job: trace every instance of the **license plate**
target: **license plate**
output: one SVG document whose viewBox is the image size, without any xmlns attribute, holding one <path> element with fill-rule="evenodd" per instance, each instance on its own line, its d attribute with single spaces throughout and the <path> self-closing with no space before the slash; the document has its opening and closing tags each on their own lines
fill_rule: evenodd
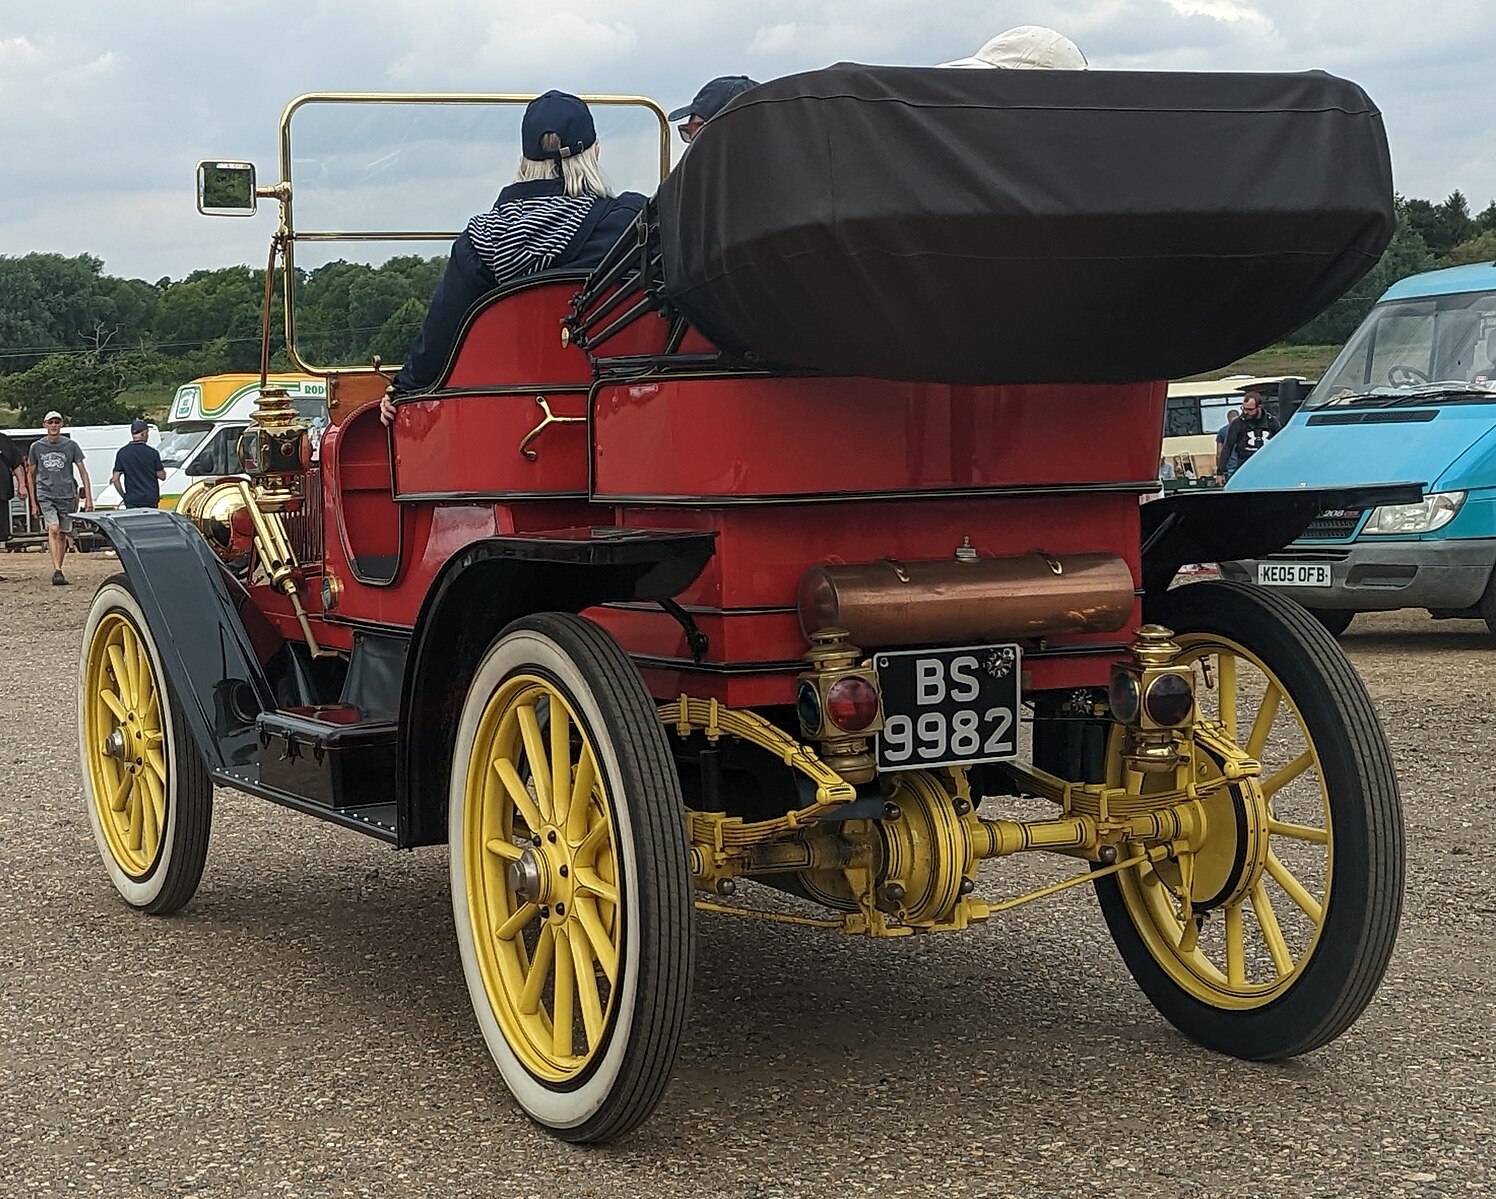
<svg viewBox="0 0 1496 1199">
<path fill-rule="evenodd" d="M 1328 563 L 1273 563 L 1263 562 L 1258 565 L 1258 584 L 1272 586 L 1310 586 L 1327 587 L 1331 585 L 1331 569 Z"/>
<path fill-rule="evenodd" d="M 888 772 L 1011 759 L 1017 755 L 1020 649 L 1015 643 L 950 649 L 889 652 L 876 655 L 886 723 L 876 742 L 877 767 Z"/>
</svg>

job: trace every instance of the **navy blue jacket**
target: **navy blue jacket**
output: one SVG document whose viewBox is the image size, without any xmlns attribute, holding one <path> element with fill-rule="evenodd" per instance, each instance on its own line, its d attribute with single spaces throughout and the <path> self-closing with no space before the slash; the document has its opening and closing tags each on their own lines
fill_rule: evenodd
<svg viewBox="0 0 1496 1199">
<path fill-rule="evenodd" d="M 393 387 L 397 395 L 430 387 L 444 372 L 465 316 L 476 302 L 496 288 L 515 279 L 549 270 L 592 269 L 622 236 L 646 203 L 643 195 L 628 192 L 616 197 L 566 196 L 561 180 L 545 180 L 506 186 L 490 211 L 475 216 L 454 243 L 449 262 Z"/>
</svg>

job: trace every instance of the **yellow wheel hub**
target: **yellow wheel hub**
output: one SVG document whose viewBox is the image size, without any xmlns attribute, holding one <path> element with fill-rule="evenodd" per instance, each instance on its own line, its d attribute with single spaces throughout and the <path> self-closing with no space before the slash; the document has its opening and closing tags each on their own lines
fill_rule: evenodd
<svg viewBox="0 0 1496 1199">
<path fill-rule="evenodd" d="M 145 644 L 133 623 L 121 613 L 111 612 L 99 622 L 87 650 L 85 663 L 84 748 L 98 822 L 110 854 L 123 872 L 136 879 L 146 876 L 159 858 L 167 820 L 168 786 L 161 690 Z"/>
<path fill-rule="evenodd" d="M 465 786 L 464 855 L 468 907 L 479 967 L 489 1002 L 507 1043 L 532 1074 L 551 1083 L 568 1081 L 584 1071 L 600 1050 L 610 1021 L 621 962 L 623 930 L 612 813 L 592 743 L 567 698 L 546 678 L 524 674 L 508 677 L 488 703 L 478 725 Z"/>
<path fill-rule="evenodd" d="M 1329 800 L 1316 746 L 1281 681 L 1247 649 L 1221 636 L 1195 633 L 1175 637 L 1182 650 L 1179 662 L 1193 667 L 1202 720 L 1215 722 L 1220 735 L 1263 764 L 1261 778 L 1219 788 L 1203 802 L 1206 830 L 1198 852 L 1123 872 L 1117 882 L 1131 918 L 1154 957 L 1175 982 L 1200 1001 L 1229 1010 L 1248 1010 L 1278 999 L 1297 979 L 1315 951 L 1330 895 L 1333 842 Z M 1197 744 L 1195 776 L 1201 783 L 1221 776 L 1220 758 Z M 1120 769 L 1120 753 L 1111 754 L 1114 769 Z M 1165 775 L 1169 787 L 1184 782 Z"/>
</svg>

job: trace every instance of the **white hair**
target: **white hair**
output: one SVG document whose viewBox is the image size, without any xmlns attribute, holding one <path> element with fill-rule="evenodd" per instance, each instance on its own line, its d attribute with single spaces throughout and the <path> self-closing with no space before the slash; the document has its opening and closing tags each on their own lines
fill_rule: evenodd
<svg viewBox="0 0 1496 1199">
<path fill-rule="evenodd" d="M 599 158 L 599 143 L 595 143 L 577 155 L 565 157 L 558 161 L 551 159 L 536 160 L 522 156 L 519 161 L 514 182 L 521 183 L 559 178 L 563 179 L 565 195 L 576 196 L 588 193 L 601 196 L 613 196 L 612 186 L 601 168 Z M 560 149 L 560 140 L 553 132 L 545 135 L 541 145 L 545 149 Z"/>
</svg>

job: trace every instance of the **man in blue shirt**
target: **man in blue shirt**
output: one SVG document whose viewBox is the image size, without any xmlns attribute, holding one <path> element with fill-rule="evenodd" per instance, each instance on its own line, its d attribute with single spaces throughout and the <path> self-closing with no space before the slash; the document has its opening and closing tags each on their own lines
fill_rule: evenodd
<svg viewBox="0 0 1496 1199">
<path fill-rule="evenodd" d="M 1227 412 L 1227 423 L 1219 428 L 1216 434 L 1217 475 L 1221 475 L 1233 472 L 1237 464 L 1235 460 L 1227 461 L 1222 460 L 1222 451 L 1225 445 L 1227 437 L 1232 425 L 1240 417 L 1237 409 L 1232 409 Z"/>
<path fill-rule="evenodd" d="M 165 479 L 164 466 L 157 450 L 148 444 L 149 426 L 145 420 L 136 418 L 131 425 L 131 441 L 117 451 L 111 476 L 111 484 L 121 495 L 124 508 L 153 508 L 158 506 L 160 495 L 159 482 Z"/>
</svg>

